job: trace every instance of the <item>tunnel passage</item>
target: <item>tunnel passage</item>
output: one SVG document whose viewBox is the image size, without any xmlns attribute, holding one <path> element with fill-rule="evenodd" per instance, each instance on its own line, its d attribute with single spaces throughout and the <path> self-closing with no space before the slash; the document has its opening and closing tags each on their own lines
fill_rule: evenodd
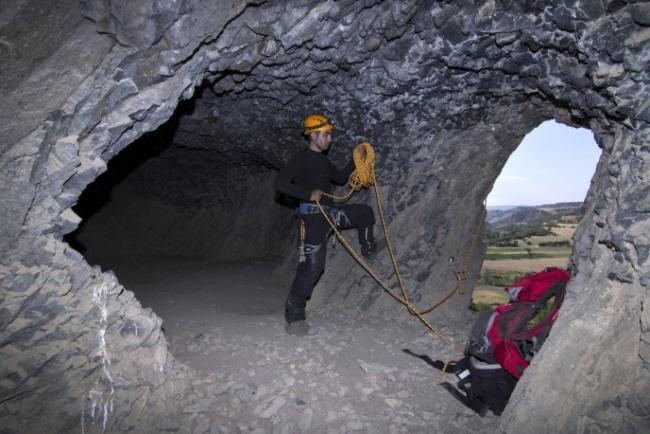
<svg viewBox="0 0 650 434">
<path fill-rule="evenodd" d="M 80 425 L 80 410 L 104 409 L 102 416 L 81 413 L 117 431 L 145 425 L 165 429 L 188 420 L 178 409 L 179 390 L 192 381 L 169 355 L 158 317 L 143 308 L 112 274 L 93 268 L 61 239 L 81 222 L 72 209 L 85 187 L 104 171 L 108 162 L 141 136 L 158 128 L 171 117 L 177 105 L 207 80 L 216 95 L 210 109 L 220 120 L 222 143 L 238 143 L 239 131 L 250 132 L 257 154 L 261 149 L 273 167 L 280 167 L 294 149 L 289 133 L 306 113 L 315 109 L 332 114 L 343 144 L 368 138 L 381 156 L 378 169 L 390 220 L 413 299 L 432 299 L 450 285 L 447 257 L 462 257 L 480 220 L 482 203 L 501 166 L 524 135 L 546 118 L 592 129 L 603 151 L 578 229 L 572 261 L 575 274 L 562 313 L 550 337 L 499 422 L 501 431 L 518 431 L 525 424 L 529 432 L 578 431 L 601 427 L 632 432 L 647 413 L 647 336 L 648 184 L 648 7 L 644 2 L 610 1 L 515 2 L 498 0 L 448 2 L 426 1 L 169 2 L 155 7 L 146 2 L 66 1 L 36 8 L 16 0 L 2 13 L 0 48 L 10 54 L 11 68 L 2 68 L 1 131 L 3 202 L 0 238 L 3 252 L 2 357 L 9 362 L 3 376 L 2 426 L 42 428 L 54 423 L 61 432 Z M 387 312 L 386 302 L 370 289 L 370 282 L 339 254 L 321 281 L 319 295 L 362 311 Z M 441 313 L 460 321 L 467 300 L 458 297 Z M 476 275 L 482 256 L 480 249 L 470 263 L 470 276 Z M 577 372 L 564 370 L 567 357 L 582 368 Z M 42 37 L 43 29 L 54 29 L 55 37 Z"/>
<path fill-rule="evenodd" d="M 276 260 L 283 257 L 294 240 L 292 210 L 287 206 L 280 206 L 275 199 L 273 184 L 277 171 L 262 152 L 238 148 L 237 144 L 223 139 L 214 129 L 219 120 L 208 113 L 195 98 L 179 106 L 172 118 L 160 127 L 138 139 L 110 161 L 106 172 L 86 189 L 73 209 L 83 219 L 80 228 L 66 238 L 81 251 L 91 264 L 99 264 L 105 269 L 112 268 L 119 273 L 119 265 L 135 261 L 168 257 L 185 258 L 189 260 L 219 262 L 270 257 Z M 241 141 L 246 141 L 248 132 L 238 131 Z"/>
<path fill-rule="evenodd" d="M 237 370 L 231 355 L 221 354 L 211 357 L 197 355 L 196 336 L 208 336 L 211 330 L 230 330 L 233 322 L 246 323 L 248 316 L 270 315 L 281 324 L 284 301 L 291 279 L 286 262 L 295 244 L 296 214 L 286 199 L 278 197 L 272 187 L 278 170 L 265 159 L 264 153 L 238 148 L 235 143 L 223 141 L 214 131 L 219 122 L 208 110 L 198 94 L 193 99 L 181 103 L 169 121 L 138 139 L 110 160 L 106 171 L 85 189 L 74 209 L 82 220 L 80 227 L 63 239 L 83 255 L 89 263 L 114 272 L 121 283 L 134 294 L 143 307 L 150 308 L 159 316 L 172 353 L 183 363 L 210 375 L 217 369 Z M 246 141 L 247 131 L 237 131 L 242 142 Z M 299 131 L 296 140 L 302 142 Z"/>
</svg>

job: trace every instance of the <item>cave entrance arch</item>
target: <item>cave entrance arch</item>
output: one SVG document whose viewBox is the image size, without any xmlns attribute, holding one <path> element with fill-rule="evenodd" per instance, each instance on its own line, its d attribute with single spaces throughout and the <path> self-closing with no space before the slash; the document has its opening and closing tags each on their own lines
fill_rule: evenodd
<svg viewBox="0 0 650 434">
<path fill-rule="evenodd" d="M 474 293 L 473 306 L 479 309 L 490 303 L 506 303 L 508 298 L 501 288 L 508 285 L 516 278 L 551 266 L 567 268 L 572 247 L 571 239 L 578 225 L 583 212 L 585 199 L 601 153 L 589 129 L 572 127 L 550 120 L 542 123 L 530 132 L 508 158 L 486 200 L 487 212 L 485 223 L 488 249 L 481 270 L 481 276 Z"/>
<path fill-rule="evenodd" d="M 71 16 L 70 25 L 41 27 L 67 30 L 59 38 L 24 32 L 41 50 L 22 50 L 21 30 L 36 22 L 26 7 L 14 18 L 10 7 L 3 48 L 11 51 L 8 85 L 3 103 L 3 181 L 3 246 L 8 246 L 2 279 L 13 292 L 3 303 L 1 319 L 7 324 L 2 356 L 12 360 L 7 384 L 13 414 L 1 416 L 17 428 L 41 425 L 64 432 L 78 426 L 79 403 L 89 409 L 116 401 L 109 428 L 120 431 L 143 426 L 174 430 L 161 416 L 180 413 L 177 375 L 155 318 L 150 318 L 112 276 L 91 268 L 60 239 L 79 222 L 70 208 L 86 184 L 105 168 L 104 162 L 145 131 L 154 130 L 209 72 L 247 71 L 266 62 L 268 69 L 256 68 L 257 81 L 231 80 L 223 85 L 237 92 L 246 87 L 263 87 L 276 97 L 289 88 L 305 92 L 318 88 L 322 99 L 350 95 L 341 107 L 351 122 L 390 123 L 381 134 L 385 138 L 408 137 L 410 141 L 385 153 L 394 185 L 394 214 L 401 218 L 399 236 L 416 269 L 409 277 L 427 287 L 440 287 L 425 267 L 415 267 L 422 254 L 433 258 L 458 252 L 444 240 L 459 240 L 477 224 L 462 218 L 474 214 L 490 188 L 483 184 L 468 192 L 474 174 L 462 171 L 464 162 L 475 159 L 474 172 L 489 171 L 475 156 L 476 147 L 492 153 L 495 134 L 514 134 L 522 111 L 527 111 L 522 129 L 531 129 L 536 117 L 560 117 L 591 125 L 607 154 L 602 158 L 574 257 L 579 265 L 571 300 L 544 352 L 519 386 L 516 406 L 503 415 L 503 430 L 509 432 L 525 423 L 533 432 L 582 431 L 612 427 L 612 431 L 629 431 L 627 422 L 647 416 L 648 364 L 647 326 L 648 240 L 648 92 L 647 7 L 641 2 L 566 2 L 551 6 L 536 2 L 363 2 L 335 2 L 334 8 L 310 1 L 295 9 L 295 2 L 231 2 L 232 8 L 221 8 L 223 2 L 202 2 L 207 11 L 167 1 L 162 11 L 143 8 L 130 15 L 120 2 L 83 2 L 84 14 L 96 23 L 82 22 L 77 7 L 51 9 Z M 331 86 L 320 86 L 319 77 L 323 71 L 350 72 Z M 571 371 L 553 354 L 568 354 L 580 362 L 581 371 Z M 111 345 L 113 375 L 104 376 L 107 360 L 103 336 Z M 441 176 L 413 177 L 413 171 L 433 167 Z M 427 230 L 417 231 L 403 222 L 419 216 Z M 419 127 L 410 136 L 398 123 L 407 118 Z M 428 127 L 434 137 L 423 146 L 419 132 Z M 438 190 L 438 205 L 425 195 Z M 33 381 L 44 387 L 22 392 Z M 87 401 L 89 390 L 104 399 Z M 49 343 L 58 341 L 53 358 Z M 503 145 L 505 155 L 517 145 Z M 453 144 L 454 135 L 468 139 Z M 146 337 L 138 325 L 148 324 Z"/>
<path fill-rule="evenodd" d="M 94 210 L 83 211 L 84 197 L 80 202 L 81 207 L 76 209 L 84 220 L 78 241 L 103 244 L 104 252 L 94 250 L 90 244 L 86 244 L 86 254 L 92 264 L 107 261 L 103 268 L 113 267 L 125 288 L 134 291 L 136 298 L 146 306 L 151 306 L 144 295 L 136 290 L 138 285 L 158 284 L 157 281 L 146 281 L 149 276 L 129 276 L 128 264 L 135 260 L 147 261 L 146 247 L 157 249 L 149 256 L 165 256 L 182 255 L 189 260 L 200 259 L 187 254 L 192 243 L 192 238 L 179 244 L 170 226 L 185 227 L 178 222 L 194 211 L 192 200 L 196 194 L 188 188 L 200 190 L 205 186 L 203 182 L 216 165 L 219 173 L 215 189 L 224 187 L 231 175 L 235 184 L 229 184 L 224 195 L 213 195 L 221 199 L 243 185 L 248 193 L 251 189 L 247 182 L 266 187 L 243 203 L 234 201 L 223 215 L 249 203 L 253 205 L 257 216 L 264 213 L 262 203 L 267 202 L 278 214 L 275 223 L 281 229 L 271 231 L 269 236 L 285 237 L 292 227 L 291 212 L 275 204 L 272 199 L 270 177 L 274 175 L 275 167 L 270 163 L 254 159 L 254 154 L 232 152 L 232 148 L 223 150 L 224 141 L 214 146 L 201 137 L 201 129 L 192 123 L 192 116 L 200 117 L 196 111 L 182 108 L 187 103 L 181 102 L 176 114 L 165 124 L 129 144 L 109 161 L 105 177 L 108 190 L 100 185 L 87 187 L 90 195 L 110 196 L 111 200 L 98 209 L 89 218 L 85 214 Z M 336 333 L 336 338 L 342 341 L 325 340 L 324 349 L 320 347 L 320 340 L 313 343 L 310 358 L 304 360 L 308 375 L 320 378 L 320 383 L 315 381 L 308 383 L 299 377 L 296 388 L 326 390 L 333 383 L 337 388 L 329 394 L 353 401 L 347 382 L 336 379 L 340 368 L 344 379 L 356 377 L 359 366 L 369 374 L 371 387 L 376 383 L 376 372 L 384 376 L 380 381 L 390 385 L 392 379 L 391 368 L 384 368 L 382 357 L 399 359 L 426 371 L 426 365 L 401 353 L 401 348 L 395 344 L 386 349 L 386 343 L 380 339 L 374 347 L 366 343 L 377 336 L 387 335 L 374 329 L 376 323 L 364 324 L 348 320 L 354 316 L 354 309 L 350 309 L 341 323 L 334 323 L 342 317 L 330 316 L 327 332 L 324 328 L 322 334 Z M 163 314 L 164 308 L 154 307 L 155 312 L 161 315 L 171 352 L 177 360 L 187 363 L 187 358 L 182 353 L 186 351 L 194 353 L 194 363 L 189 365 L 205 371 L 216 365 L 209 363 L 227 351 L 236 353 L 239 349 L 208 329 L 206 333 L 197 327 L 191 335 L 180 336 L 180 340 L 187 338 L 184 349 L 179 351 L 180 346 L 173 334 L 166 332 L 171 321 Z M 244 365 L 248 368 L 242 377 L 235 377 L 240 383 L 249 375 L 245 391 L 235 390 L 250 397 L 258 393 L 259 378 L 254 374 L 265 369 L 258 367 L 259 360 L 239 356 L 227 369 L 220 370 L 217 374 L 230 380 Z M 404 341 L 411 336 L 418 336 L 419 344 L 408 343 L 412 349 L 434 346 L 439 342 L 426 335 L 426 331 L 416 322 L 414 327 L 405 329 L 408 336 L 397 334 L 394 341 Z M 420 381 L 420 374 L 401 379 L 412 384 L 420 383 L 419 396 L 438 394 L 447 406 L 459 405 L 448 397 L 443 390 L 429 391 L 429 385 Z M 260 173 L 252 172 L 251 181 L 247 181 L 237 170 L 232 171 L 232 155 L 239 156 L 240 168 L 248 173 L 251 166 L 258 168 Z M 261 348 L 270 352 L 275 340 L 283 339 L 272 334 L 260 344 Z M 365 399 L 372 388 L 354 384 L 355 393 Z M 305 404 L 304 395 L 290 396 L 299 412 Z M 410 392 L 394 391 L 399 398 L 410 405 Z M 325 368 L 318 368 L 321 372 L 310 372 L 314 364 L 312 354 Z M 211 259 L 207 250 L 207 259 L 228 260 L 227 254 L 221 256 L 218 250 Z M 346 349 L 344 363 L 336 362 L 342 347 Z M 338 256 L 356 269 L 354 262 L 344 253 Z M 427 399 L 423 407 L 430 413 L 434 400 Z M 186 137 L 196 133 L 194 142 L 183 141 L 181 136 Z M 174 269 L 177 265 L 173 262 L 162 262 L 163 266 Z M 489 427 L 495 423 L 495 418 L 480 422 Z M 250 334 L 242 330 L 241 340 L 250 340 Z M 294 140 L 297 146 L 304 146 L 304 142 L 298 136 Z M 355 341 L 357 334 L 363 337 L 362 346 Z M 413 417 L 412 424 L 423 424 L 422 420 Z M 188 237 L 186 228 L 180 238 L 183 242 Z M 399 305 L 391 304 L 391 310 L 397 311 L 401 309 Z M 267 410 L 259 411 L 253 406 L 253 412 L 267 414 Z M 270 401 L 271 408 L 283 399 Z M 321 419 L 329 417 L 329 413 L 316 416 Z M 276 244 L 283 248 L 288 245 L 283 241 Z M 326 382 L 332 375 L 336 380 L 331 383 Z M 196 242 L 203 242 L 205 237 L 197 237 Z M 197 177 L 193 178 L 192 170 L 199 172 Z M 344 289 L 356 286 L 352 281 Z M 178 184 L 181 190 L 174 190 L 174 184 Z M 237 411 L 237 404 L 233 404 L 232 411 Z M 166 245 L 168 236 L 173 241 Z M 243 259 L 250 251 L 244 250 Z M 349 149 L 345 148 L 339 153 L 346 153 Z M 122 235 L 121 239 L 116 239 L 115 234 Z M 295 356 L 301 356 L 299 347 Z M 351 324 L 364 327 L 347 327 Z M 363 358 L 373 358 L 370 363 Z M 150 288 L 156 291 L 164 288 Z M 226 364 L 218 364 L 220 369 Z M 204 197 L 201 191 L 197 196 Z M 153 266 L 160 266 L 154 261 Z M 375 365 L 375 360 L 382 362 Z M 292 413 L 293 408 L 286 411 Z"/>
</svg>

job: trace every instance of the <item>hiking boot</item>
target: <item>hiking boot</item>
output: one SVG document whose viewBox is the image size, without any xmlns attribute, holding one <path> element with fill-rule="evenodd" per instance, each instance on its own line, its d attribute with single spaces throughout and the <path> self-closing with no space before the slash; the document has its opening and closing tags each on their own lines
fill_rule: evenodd
<svg viewBox="0 0 650 434">
<path fill-rule="evenodd" d="M 308 323 L 304 320 L 300 320 L 291 322 L 285 324 L 285 330 L 289 335 L 300 336 L 305 336 L 308 334 L 310 327 Z"/>
<path fill-rule="evenodd" d="M 373 227 L 369 226 L 370 227 L 359 228 L 359 236 L 358 240 L 361 247 L 361 252 L 363 256 L 367 258 L 371 258 L 377 250 L 377 246 L 374 240 Z"/>
<path fill-rule="evenodd" d="M 303 321 L 306 319 L 305 312 L 305 303 L 304 299 L 299 301 L 297 298 L 290 295 L 287 299 L 285 305 L 285 319 L 287 323 L 291 323 L 299 321 Z"/>
<path fill-rule="evenodd" d="M 377 250 L 377 244 L 374 242 L 366 242 L 361 245 L 361 252 L 364 257 L 369 259 L 373 257 Z"/>
</svg>

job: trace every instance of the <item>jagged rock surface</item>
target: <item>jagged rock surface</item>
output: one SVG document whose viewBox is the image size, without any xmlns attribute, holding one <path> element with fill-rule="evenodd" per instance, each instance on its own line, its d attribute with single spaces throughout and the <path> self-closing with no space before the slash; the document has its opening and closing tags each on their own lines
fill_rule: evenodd
<svg viewBox="0 0 650 434">
<path fill-rule="evenodd" d="M 168 356 L 158 317 L 143 308 L 110 274 L 91 267 L 61 239 L 80 224 L 72 208 L 84 190 L 126 146 L 169 121 L 180 101 L 197 94 L 193 114 L 178 114 L 178 134 L 169 150 L 199 173 L 209 173 L 218 160 L 229 162 L 213 178 L 230 190 L 236 182 L 250 189 L 267 179 L 301 146 L 300 119 L 315 109 L 331 115 L 337 126 L 337 144 L 330 156 L 341 165 L 353 143 L 365 138 L 375 145 L 379 158 L 377 170 L 390 226 L 413 300 L 424 304 L 443 295 L 455 282 L 446 262 L 451 255 L 460 261 L 469 250 L 482 217 L 482 203 L 505 161 L 526 133 L 546 118 L 592 129 L 603 151 L 575 239 L 572 260 L 574 277 L 564 307 L 549 340 L 518 387 L 499 427 L 506 432 L 640 431 L 649 414 L 647 405 L 650 320 L 648 314 L 649 147 L 649 10 L 646 3 L 620 0 L 510 1 L 201 1 L 157 2 L 92 0 L 49 2 L 4 1 L 0 14 L 0 51 L 8 66 L 0 70 L 0 160 L 2 189 L 0 351 L 3 360 L 1 424 L 9 429 L 70 431 L 84 422 L 112 431 L 172 430 L 183 425 L 175 403 L 192 376 Z M 334 254 L 312 302 L 343 303 L 383 315 L 389 305 L 344 254 Z M 447 318 L 462 317 L 467 298 L 457 297 L 436 315 Z M 142 172 L 162 185 L 174 160 Z M 470 277 L 475 278 L 482 256 L 480 247 L 469 261 Z M 204 207 L 197 190 L 186 197 L 191 211 Z M 260 241 L 287 251 L 289 244 L 274 235 Z M 177 191 L 166 206 L 189 210 Z M 280 228 L 288 215 L 279 210 L 272 225 Z M 243 170 L 261 174 L 247 180 L 235 174 Z M 374 265 L 387 271 L 388 260 L 378 259 Z M 230 211 L 225 203 L 219 217 Z"/>
</svg>

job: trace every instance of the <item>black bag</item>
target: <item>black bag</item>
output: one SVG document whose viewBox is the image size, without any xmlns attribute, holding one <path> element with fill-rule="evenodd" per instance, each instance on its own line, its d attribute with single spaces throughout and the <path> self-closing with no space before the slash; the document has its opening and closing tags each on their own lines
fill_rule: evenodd
<svg viewBox="0 0 650 434">
<path fill-rule="evenodd" d="M 455 373 L 459 380 L 457 387 L 464 394 L 451 393 L 464 404 L 483 417 L 489 409 L 498 416 L 502 413 L 517 382 L 516 378 L 506 371 L 497 363 L 490 363 L 484 362 L 473 356 L 466 356 L 459 364 L 467 367 Z M 449 387 L 444 386 L 448 391 L 451 384 L 446 383 Z"/>
</svg>

